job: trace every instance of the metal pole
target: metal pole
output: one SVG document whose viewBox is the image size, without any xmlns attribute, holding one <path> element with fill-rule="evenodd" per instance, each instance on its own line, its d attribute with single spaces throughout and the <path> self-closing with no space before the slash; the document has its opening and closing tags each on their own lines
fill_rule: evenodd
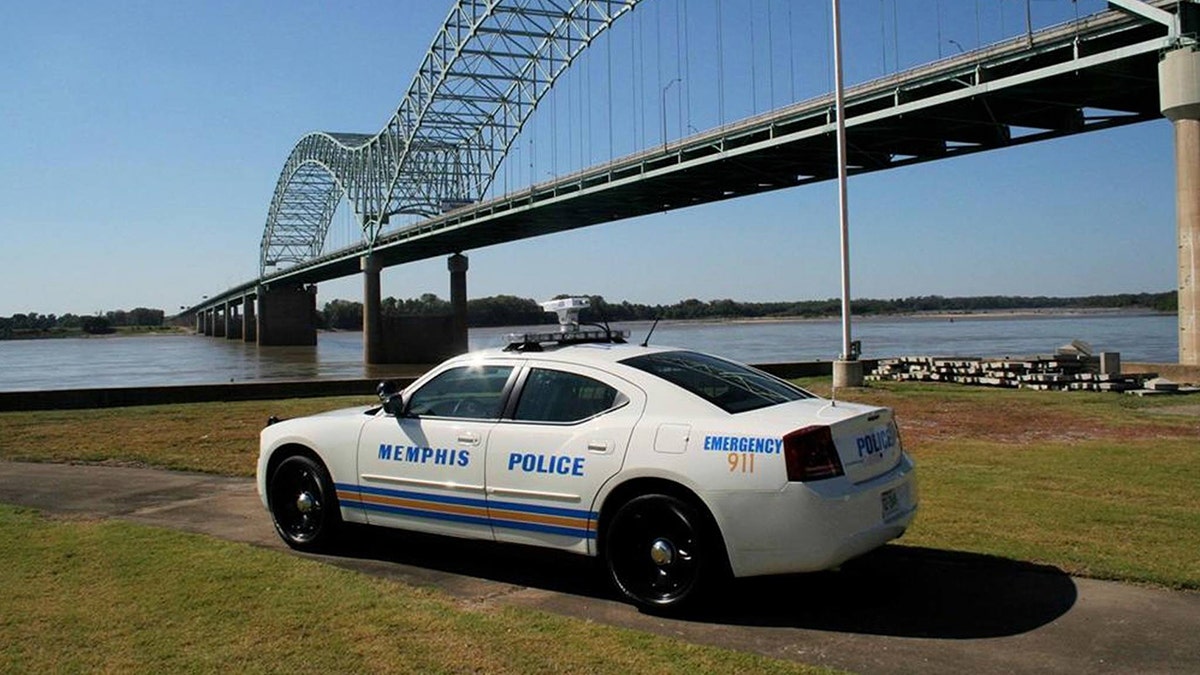
<svg viewBox="0 0 1200 675">
<path fill-rule="evenodd" d="M 681 81 L 679 77 L 674 78 L 663 87 L 661 96 L 662 130 L 662 140 L 664 151 L 666 150 L 667 146 L 666 95 L 671 86 Z"/>
<path fill-rule="evenodd" d="M 1030 0 L 1026 0 L 1026 9 L 1027 31 L 1027 45 L 1031 47 L 1033 43 L 1032 34 L 1032 26 L 1031 5 Z"/>
<path fill-rule="evenodd" d="M 835 72 L 835 98 L 837 131 L 838 191 L 840 234 L 842 310 L 842 334 L 843 339 L 841 359 L 846 360 L 851 359 L 850 289 L 848 240 L 847 165 L 847 153 L 840 17 L 840 0 L 832 0 L 833 14 L 833 33 Z"/>
</svg>

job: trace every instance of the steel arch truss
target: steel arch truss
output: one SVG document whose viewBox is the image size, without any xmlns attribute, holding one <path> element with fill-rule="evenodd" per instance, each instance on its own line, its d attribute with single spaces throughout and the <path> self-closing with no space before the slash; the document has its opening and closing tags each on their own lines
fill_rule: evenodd
<svg viewBox="0 0 1200 675">
<path fill-rule="evenodd" d="M 499 167 L 539 100 L 585 48 L 617 19 L 642 0 L 458 0 L 432 44 L 399 107 L 382 131 L 375 135 L 312 133 L 299 140 L 284 166 L 272 199 L 260 249 L 260 274 L 273 265 L 302 262 L 320 256 L 335 209 L 343 196 L 354 209 L 370 246 L 393 214 L 433 215 L 483 198 Z"/>
</svg>

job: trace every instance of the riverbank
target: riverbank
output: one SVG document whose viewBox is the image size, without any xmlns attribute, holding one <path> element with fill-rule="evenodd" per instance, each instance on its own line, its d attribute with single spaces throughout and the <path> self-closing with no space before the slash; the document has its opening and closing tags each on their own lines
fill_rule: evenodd
<svg viewBox="0 0 1200 675">
<path fill-rule="evenodd" d="M 383 379 L 393 380 L 403 387 L 414 381 L 433 365 L 395 365 L 375 368 L 375 376 L 363 378 L 271 381 L 169 386 L 89 388 L 30 391 L 0 391 L 0 411 L 70 410 L 213 402 L 251 401 L 281 399 L 303 399 L 334 396 L 363 396 L 368 402 L 378 383 Z M 787 363 L 757 364 L 760 369 L 786 379 L 813 378 L 829 378 L 832 374 L 832 361 L 809 361 Z M 1154 373 L 1182 384 L 1200 384 L 1200 366 L 1148 363 L 1125 363 L 1122 371 L 1130 373 Z M 868 373 L 875 368 L 877 360 L 863 359 L 864 368 Z"/>
<path fill-rule="evenodd" d="M 196 333 L 193 329 L 176 326 L 122 326 L 114 328 L 111 332 L 101 333 L 89 333 L 80 328 L 55 328 L 47 330 L 27 330 L 23 329 L 0 333 L 0 341 L 19 341 L 52 339 L 102 339 L 132 337 L 150 337 L 176 335 L 191 335 Z"/>
<path fill-rule="evenodd" d="M 405 387 L 430 368 L 426 365 L 373 366 L 374 376 L 365 378 L 298 380 L 137 387 L 86 388 L 28 391 L 0 391 L 0 411 L 67 410 L 213 402 L 295 399 L 354 395 L 371 396 L 380 380 L 392 380 Z M 757 367 L 782 377 L 789 378 L 831 376 L 832 362 L 814 361 L 776 364 L 763 364 Z M 874 367 L 874 361 L 864 361 L 865 366 Z"/>
</svg>

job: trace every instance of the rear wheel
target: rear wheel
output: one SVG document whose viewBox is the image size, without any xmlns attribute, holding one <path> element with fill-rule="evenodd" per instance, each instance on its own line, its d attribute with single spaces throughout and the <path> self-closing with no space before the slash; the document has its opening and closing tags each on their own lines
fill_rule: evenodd
<svg viewBox="0 0 1200 675">
<path fill-rule="evenodd" d="M 618 590 L 642 608 L 659 611 L 673 610 L 690 603 L 703 591 L 706 584 L 720 569 L 721 553 L 718 548 L 719 540 L 695 507 L 676 497 L 663 494 L 649 494 L 633 498 L 618 509 L 607 529 L 604 552 L 608 572 Z"/>
<path fill-rule="evenodd" d="M 327 470 L 317 461 L 305 455 L 294 455 L 282 461 L 271 474 L 268 490 L 268 501 L 276 530 L 286 543 L 293 548 L 305 551 L 315 551 L 328 548 L 334 539 L 341 522 L 340 512 L 335 492 Z"/>
</svg>

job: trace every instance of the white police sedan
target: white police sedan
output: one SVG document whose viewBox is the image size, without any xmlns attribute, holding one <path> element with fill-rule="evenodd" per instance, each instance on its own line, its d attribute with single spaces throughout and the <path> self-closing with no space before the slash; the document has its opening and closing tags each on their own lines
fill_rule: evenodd
<svg viewBox="0 0 1200 675">
<path fill-rule="evenodd" d="M 693 351 L 627 344 L 609 332 L 574 331 L 518 341 L 508 348 L 467 354 L 441 364 L 399 393 L 381 387 L 382 406 L 338 411 L 276 423 L 262 430 L 257 487 L 283 541 L 300 550 L 327 549 L 344 521 L 463 537 L 557 548 L 602 558 L 617 590 L 644 609 L 672 609 L 687 603 L 725 578 L 828 569 L 901 536 L 913 518 L 918 504 L 913 463 L 902 448 L 891 410 L 819 398 L 778 378 L 734 362 Z"/>
</svg>

